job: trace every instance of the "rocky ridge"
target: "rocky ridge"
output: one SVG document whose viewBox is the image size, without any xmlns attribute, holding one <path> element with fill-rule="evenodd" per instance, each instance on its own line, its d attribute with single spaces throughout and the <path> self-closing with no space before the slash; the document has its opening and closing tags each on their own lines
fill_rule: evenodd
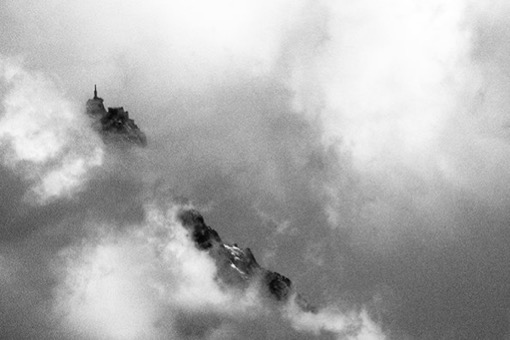
<svg viewBox="0 0 510 340">
<path fill-rule="evenodd" d="M 245 288 L 254 283 L 258 283 L 262 294 L 278 302 L 285 302 L 293 295 L 294 291 L 291 280 L 283 275 L 266 269 L 260 266 L 249 248 L 242 249 L 236 244 L 232 244 L 224 243 L 217 232 L 212 228 L 206 224 L 201 214 L 197 211 L 193 209 L 185 209 L 180 211 L 178 217 L 184 227 L 189 233 L 191 238 L 198 249 L 208 253 L 214 260 L 218 269 L 217 276 L 217 280 L 221 283 L 230 287 Z M 301 295 L 297 294 L 296 299 L 297 304 L 305 311 L 316 312 L 316 308 L 310 305 Z"/>
</svg>

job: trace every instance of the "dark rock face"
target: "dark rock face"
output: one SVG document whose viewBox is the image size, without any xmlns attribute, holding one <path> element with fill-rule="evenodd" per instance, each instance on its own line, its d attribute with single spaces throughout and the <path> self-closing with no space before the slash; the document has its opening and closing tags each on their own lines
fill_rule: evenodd
<svg viewBox="0 0 510 340">
<path fill-rule="evenodd" d="M 293 291 L 291 280 L 281 274 L 265 269 L 258 264 L 253 254 L 249 248 L 242 249 L 236 244 L 228 244 L 223 242 L 217 232 L 213 229 L 205 224 L 204 220 L 198 211 L 191 209 L 181 210 L 178 216 L 184 228 L 188 230 L 192 239 L 199 250 L 203 251 L 207 251 L 216 263 L 218 269 L 217 280 L 223 284 L 231 287 L 244 288 L 253 283 L 258 283 L 263 293 L 274 300 L 283 302 L 287 301 Z M 298 295 L 296 300 L 298 304 L 303 310 L 312 312 L 316 311 L 315 307 L 310 306 L 305 299 Z"/>
<path fill-rule="evenodd" d="M 210 248 L 217 244 L 221 244 L 221 239 L 216 231 L 205 224 L 203 217 L 195 210 L 187 210 L 182 212 L 178 215 L 183 225 L 191 234 L 192 239 L 200 250 L 205 250 Z"/>
<path fill-rule="evenodd" d="M 94 98 L 88 100 L 86 104 L 86 111 L 88 115 L 94 119 L 93 127 L 102 134 L 104 141 L 110 141 L 127 142 L 130 144 L 135 144 L 141 146 L 146 146 L 147 140 L 145 135 L 134 122 L 134 120 L 129 118 L 129 114 L 128 111 L 124 111 L 123 107 L 108 108 L 108 112 L 105 108 L 101 97 L 97 97 L 97 92 L 95 89 L 94 94 Z"/>
<path fill-rule="evenodd" d="M 108 112 L 100 119 L 101 125 L 101 130 L 106 136 L 114 139 L 119 138 L 142 146 L 146 146 L 147 142 L 145 135 L 134 122 L 134 120 L 130 119 L 127 111 L 126 111 L 121 107 L 116 108 L 108 108 Z"/>
<path fill-rule="evenodd" d="M 278 300 L 284 300 L 288 297 L 291 290 L 291 281 L 286 277 L 276 272 L 267 271 L 265 274 L 264 281 L 268 288 L 271 294 Z"/>
</svg>

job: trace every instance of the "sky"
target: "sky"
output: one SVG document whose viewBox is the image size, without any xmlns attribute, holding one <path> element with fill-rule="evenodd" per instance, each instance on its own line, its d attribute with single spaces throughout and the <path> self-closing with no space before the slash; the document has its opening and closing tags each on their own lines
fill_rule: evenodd
<svg viewBox="0 0 510 340">
<path fill-rule="evenodd" d="M 510 87 L 510 20 L 510 5 L 500 0 L 358 0 L 187 0 L 26 1 L 0 0 L 0 337 L 7 339 L 331 339 L 510 339 L 510 247 L 510 121 L 507 110 Z M 191 206 L 199 210 L 224 241 L 251 248 L 260 265 L 289 277 L 298 291 L 319 308 L 318 314 L 302 313 L 293 302 L 280 306 L 262 298 L 255 288 L 242 292 L 218 286 L 214 262 L 191 244 L 175 216 L 180 208 Z M 86 100 L 92 97 L 95 83 L 106 106 L 123 106 L 149 139 L 147 148 L 123 148 L 103 144 L 84 112 Z"/>
</svg>

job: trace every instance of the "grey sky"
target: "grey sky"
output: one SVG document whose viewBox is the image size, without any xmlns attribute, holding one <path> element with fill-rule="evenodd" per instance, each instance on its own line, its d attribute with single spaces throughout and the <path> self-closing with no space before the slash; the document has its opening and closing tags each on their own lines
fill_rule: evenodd
<svg viewBox="0 0 510 340">
<path fill-rule="evenodd" d="M 0 1 L 1 118 L 8 116 L 6 99 L 13 86 L 5 77 L 7 65 L 19 64 L 31 78 L 44 78 L 44 91 L 38 94 L 20 85 L 29 103 L 52 108 L 46 116 L 36 116 L 37 128 L 54 121 L 50 129 L 66 143 L 58 148 L 40 147 L 45 152 L 59 150 L 50 163 L 12 161 L 13 141 L 2 134 L 0 229 L 0 319 L 9 335 L 29 338 L 41 328 L 47 338 L 69 336 L 44 317 L 63 281 L 53 268 L 65 251 L 83 251 L 78 244 L 101 244 L 95 231 L 114 230 L 129 235 L 120 242 L 133 242 L 129 229 L 147 224 L 147 203 L 168 201 L 194 204 L 225 240 L 250 248 L 260 263 L 291 278 L 301 293 L 319 304 L 353 310 L 364 307 L 389 339 L 502 339 L 509 335 L 509 313 L 510 239 L 510 156 L 508 112 L 508 6 L 502 1 L 367 1 L 199 1 L 17 1 Z M 148 137 L 148 148 L 140 150 L 119 150 L 101 145 L 77 113 L 92 94 L 94 83 L 107 106 L 123 106 Z M 199 321 L 204 332 L 195 337 L 234 336 L 265 338 L 264 323 L 280 337 L 297 338 L 297 330 L 271 322 L 266 315 L 253 322 L 213 312 Z M 54 170 L 64 171 L 73 180 L 53 197 L 34 202 L 33 189 Z M 76 159 L 84 159 L 83 173 L 65 170 Z M 184 327 L 193 327 L 193 312 L 180 318 Z M 58 116 L 61 107 L 66 107 L 75 115 Z M 218 314 L 228 320 L 222 326 Z M 322 332 L 324 339 L 334 335 Z"/>
</svg>

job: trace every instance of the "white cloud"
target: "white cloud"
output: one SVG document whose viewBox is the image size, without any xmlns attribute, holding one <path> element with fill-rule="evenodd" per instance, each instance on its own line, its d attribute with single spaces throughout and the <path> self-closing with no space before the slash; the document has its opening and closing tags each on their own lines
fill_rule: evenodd
<svg viewBox="0 0 510 340">
<path fill-rule="evenodd" d="M 88 171 L 102 164 L 103 151 L 101 139 L 90 129 L 90 123 L 83 111 L 68 101 L 50 80 L 41 74 L 28 72 L 19 64 L 0 56 L 0 79 L 5 89 L 1 94 L 3 105 L 0 117 L 0 144 L 4 150 L 2 160 L 3 165 L 20 172 L 33 183 L 28 198 L 41 203 L 63 196 L 68 196 L 80 189 L 87 178 Z"/>
<path fill-rule="evenodd" d="M 62 326 L 68 334 L 87 338 L 130 339 L 153 339 L 171 336 L 176 339 L 186 339 L 187 327 L 205 330 L 197 338 L 214 339 L 223 336 L 233 339 L 244 331 L 243 324 L 267 320 L 272 313 L 277 313 L 276 304 L 260 296 L 255 285 L 243 291 L 220 285 L 216 279 L 216 266 L 209 254 L 196 248 L 186 231 L 176 220 L 177 206 L 165 212 L 152 205 L 147 212 L 147 221 L 145 225 L 122 232 L 101 232 L 86 243 L 72 246 L 61 252 L 59 261 L 54 262 L 54 267 L 61 277 L 61 283 L 55 290 L 55 313 L 62 321 Z M 384 338 L 366 314 L 353 311 L 345 313 L 333 308 L 322 309 L 316 314 L 301 311 L 293 299 L 282 309 L 281 317 L 284 324 L 274 325 L 267 323 L 268 332 L 291 326 L 302 333 L 317 336 L 323 331 L 337 333 L 340 337 L 347 333 L 354 339 L 364 339 L 360 334 L 371 334 L 378 339 Z M 262 339 L 257 330 L 249 339 Z"/>
</svg>

